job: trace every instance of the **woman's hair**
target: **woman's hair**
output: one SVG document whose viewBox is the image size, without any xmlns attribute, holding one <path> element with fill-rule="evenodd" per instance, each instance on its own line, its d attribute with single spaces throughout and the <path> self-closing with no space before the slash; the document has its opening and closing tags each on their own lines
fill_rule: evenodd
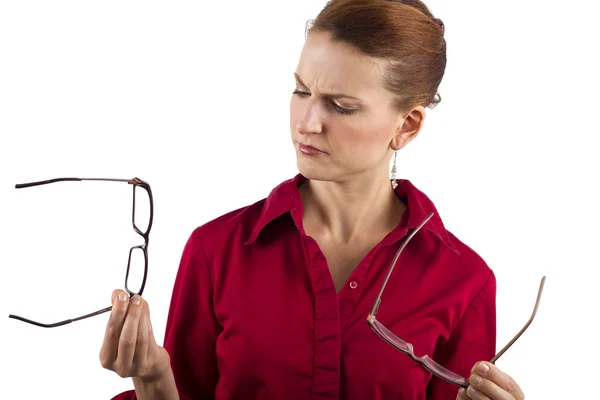
<svg viewBox="0 0 600 400">
<path fill-rule="evenodd" d="M 307 34 L 311 32 L 327 32 L 332 35 L 332 39 L 350 44 L 366 55 L 387 60 L 388 64 L 384 74 L 384 86 L 396 96 L 395 105 L 399 110 L 407 110 L 419 105 L 433 108 L 442 100 L 437 90 L 444 75 L 446 64 L 446 43 L 444 37 L 444 26 L 442 21 L 434 17 L 425 4 L 419 0 L 331 0 L 314 20 L 309 21 L 307 25 Z"/>
</svg>

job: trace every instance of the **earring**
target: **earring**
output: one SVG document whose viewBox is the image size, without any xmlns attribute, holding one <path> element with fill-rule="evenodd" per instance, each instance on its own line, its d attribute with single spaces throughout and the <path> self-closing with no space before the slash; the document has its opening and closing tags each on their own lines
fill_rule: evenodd
<svg viewBox="0 0 600 400">
<path fill-rule="evenodd" d="M 391 171 L 391 185 L 393 189 L 397 189 L 396 188 L 398 185 L 396 180 L 397 166 L 397 151 L 394 152 L 394 156 L 393 165 Z"/>
</svg>

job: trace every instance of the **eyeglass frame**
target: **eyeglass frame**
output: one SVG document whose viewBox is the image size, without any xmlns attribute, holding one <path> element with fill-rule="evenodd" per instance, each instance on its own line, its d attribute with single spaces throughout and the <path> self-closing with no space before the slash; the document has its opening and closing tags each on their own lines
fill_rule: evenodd
<svg viewBox="0 0 600 400">
<path fill-rule="evenodd" d="M 417 357 L 414 352 L 413 345 L 401 339 L 392 332 L 376 319 L 376 314 L 378 313 L 383 292 L 400 255 L 409 242 L 416 234 L 431 218 L 434 214 L 432 211 L 405 239 L 397 251 L 392 261 L 367 319 L 369 325 L 378 336 L 391 346 L 405 354 L 409 355 L 414 361 L 420 364 L 434 376 L 454 385 L 465 388 L 469 387 L 469 380 L 437 363 L 427 355 L 421 357 Z M 544 275 L 541 280 L 535 305 L 531 316 L 524 326 L 511 341 L 494 356 L 489 362 L 493 364 L 507 351 L 526 330 L 534 319 L 538 309 L 546 277 Z M 401 348 L 394 344 L 390 339 L 386 338 L 383 329 L 388 332 L 390 337 L 394 338 L 406 345 L 406 349 Z M 455 375 L 453 380 L 442 374 Z"/>
<path fill-rule="evenodd" d="M 154 207 L 152 191 L 149 183 L 139 178 L 135 177 L 130 179 L 92 178 L 57 178 L 41 181 L 18 184 L 14 185 L 16 189 L 26 188 L 59 182 L 72 181 L 94 181 L 125 182 L 133 186 L 132 224 L 135 232 L 144 238 L 144 244 L 130 247 L 124 287 L 129 296 L 142 295 L 146 284 L 148 269 L 148 250 L 149 236 L 153 222 Z M 141 249 L 144 255 L 144 274 L 139 292 L 133 292 L 128 285 L 131 263 L 131 258 L 133 251 L 138 248 Z M 143 188 L 148 194 L 150 205 L 148 226 L 144 232 L 135 223 L 136 190 L 137 186 Z M 112 305 L 100 310 L 78 317 L 49 324 L 42 323 L 16 315 L 10 313 L 9 318 L 15 319 L 24 322 L 37 326 L 47 328 L 52 328 L 65 325 L 70 323 L 88 318 L 108 312 L 112 310 Z"/>
</svg>

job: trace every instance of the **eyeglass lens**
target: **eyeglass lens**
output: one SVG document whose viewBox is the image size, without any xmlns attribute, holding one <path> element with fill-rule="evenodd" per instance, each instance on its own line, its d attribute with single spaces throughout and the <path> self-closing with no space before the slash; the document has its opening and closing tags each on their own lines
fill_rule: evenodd
<svg viewBox="0 0 600 400">
<path fill-rule="evenodd" d="M 147 233 L 150 222 L 151 217 L 150 208 L 150 198 L 147 190 L 143 187 L 136 185 L 133 188 L 134 193 L 133 212 L 133 223 L 134 227 L 141 235 L 145 235 Z"/>
</svg>

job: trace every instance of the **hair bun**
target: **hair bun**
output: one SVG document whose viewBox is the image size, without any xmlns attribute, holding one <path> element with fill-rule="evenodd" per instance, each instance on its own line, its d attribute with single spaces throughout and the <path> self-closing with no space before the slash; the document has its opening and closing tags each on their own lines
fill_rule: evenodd
<svg viewBox="0 0 600 400">
<path fill-rule="evenodd" d="M 414 8 L 418 10 L 424 14 L 428 17 L 433 21 L 439 25 L 442 31 L 443 35 L 445 31 L 445 26 L 442 20 L 438 18 L 435 18 L 427 6 L 420 0 L 391 0 L 391 1 L 400 3 Z"/>
<path fill-rule="evenodd" d="M 445 33 L 445 26 L 442 20 L 438 18 L 435 18 L 435 21 L 439 24 L 440 28 L 441 26 L 442 34 Z"/>
</svg>

